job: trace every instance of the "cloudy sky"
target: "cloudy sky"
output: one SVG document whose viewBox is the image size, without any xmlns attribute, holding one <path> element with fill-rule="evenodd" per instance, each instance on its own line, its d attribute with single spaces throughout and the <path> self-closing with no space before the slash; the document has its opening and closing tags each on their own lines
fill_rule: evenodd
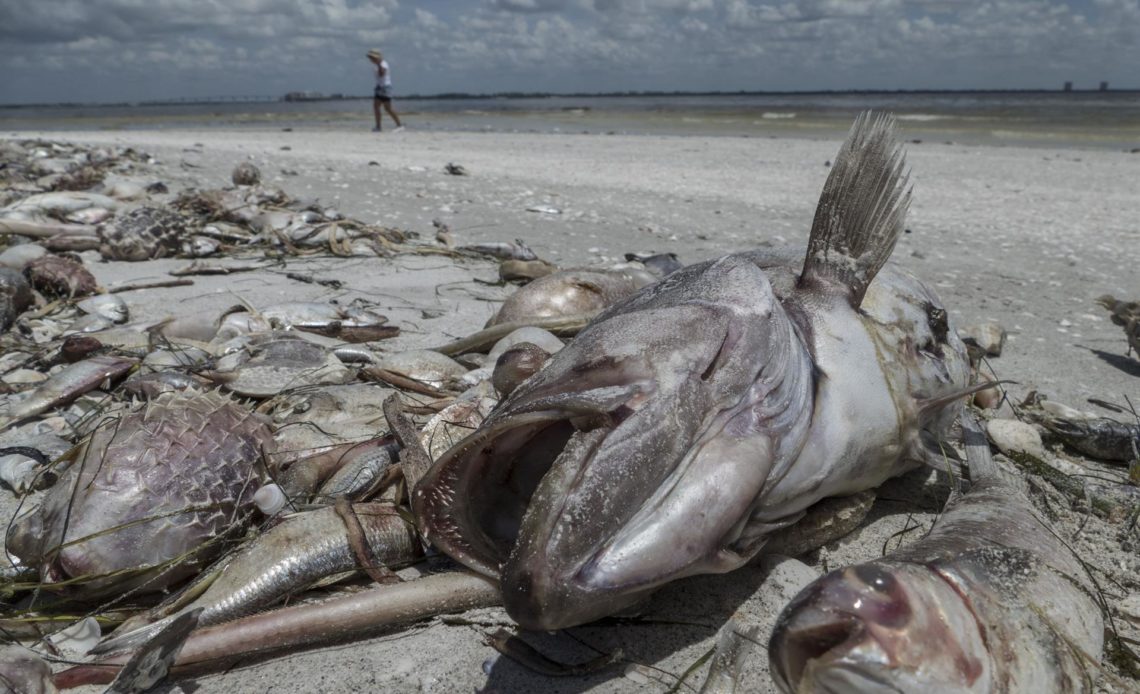
<svg viewBox="0 0 1140 694">
<path fill-rule="evenodd" d="M 958 88 L 1055 88 L 1068 79 L 1087 88 L 1104 79 L 1119 87 L 1140 87 L 1140 0 L 426 0 L 0 0 L 0 103 L 123 101 L 187 96 L 278 95 L 294 90 L 364 94 L 372 88 L 364 52 L 381 47 L 391 64 L 397 94 L 449 92 L 671 90 L 772 90 Z"/>
</svg>

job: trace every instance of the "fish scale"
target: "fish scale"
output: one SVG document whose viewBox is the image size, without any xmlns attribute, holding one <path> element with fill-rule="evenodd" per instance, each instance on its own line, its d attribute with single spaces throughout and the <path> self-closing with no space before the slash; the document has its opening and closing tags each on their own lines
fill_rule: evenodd
<svg viewBox="0 0 1140 694">
<path fill-rule="evenodd" d="M 273 442 L 268 422 L 219 392 L 174 392 L 161 395 L 120 420 L 104 426 L 114 434 L 88 440 L 79 462 L 68 469 L 38 507 L 17 519 L 8 535 L 8 548 L 26 564 L 39 567 L 45 580 L 113 572 L 157 566 L 203 547 L 192 559 L 162 572 L 160 579 L 150 575 L 134 579 L 135 584 L 145 581 L 147 590 L 157 590 L 194 572 L 196 565 L 208 561 L 221 545 L 209 541 L 241 522 L 256 490 L 262 451 L 272 451 Z M 112 578 L 94 580 L 85 589 L 85 594 L 121 585 Z M 53 556 L 54 550 L 62 543 L 70 543 Z M 183 511 L 192 507 L 207 507 L 199 511 Z"/>
</svg>

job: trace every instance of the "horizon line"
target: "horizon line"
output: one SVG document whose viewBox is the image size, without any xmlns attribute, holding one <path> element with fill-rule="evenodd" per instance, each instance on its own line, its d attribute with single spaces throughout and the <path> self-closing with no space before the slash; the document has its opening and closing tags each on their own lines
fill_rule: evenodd
<svg viewBox="0 0 1140 694">
<path fill-rule="evenodd" d="M 445 92 L 430 94 L 412 94 L 398 97 L 406 100 L 487 99 L 637 97 L 668 96 L 765 96 L 848 94 L 972 94 L 995 93 L 1082 94 L 1119 94 L 1140 92 L 1140 87 L 1106 88 L 1038 88 L 1033 88 L 889 89 L 761 90 L 627 90 L 591 92 L 502 91 L 489 93 Z M 149 106 L 164 105 L 276 102 L 290 101 L 286 96 L 299 95 L 292 101 L 319 101 L 369 99 L 371 95 L 319 94 L 315 92 L 295 91 L 280 95 L 217 95 L 201 97 L 171 97 L 141 100 L 126 100 L 110 102 L 48 102 L 0 103 L 0 108 Z M 315 96 L 302 96 L 310 92 Z"/>
</svg>

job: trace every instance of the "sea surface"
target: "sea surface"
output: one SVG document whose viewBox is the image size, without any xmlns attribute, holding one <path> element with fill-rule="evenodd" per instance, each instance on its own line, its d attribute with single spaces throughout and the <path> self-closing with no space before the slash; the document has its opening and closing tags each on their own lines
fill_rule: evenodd
<svg viewBox="0 0 1140 694">
<path fill-rule="evenodd" d="M 419 130 L 723 136 L 834 137 L 846 130 L 855 114 L 868 108 L 894 112 L 908 138 L 992 145 L 1018 145 L 1132 150 L 1140 147 L 1140 91 L 1056 92 L 882 92 L 641 96 L 575 96 L 447 98 L 398 98 L 393 103 L 409 127 Z M 0 131 L 266 127 L 332 130 L 371 129 L 371 102 L 367 97 L 317 101 L 225 101 L 148 104 L 37 106 L 0 106 Z"/>
</svg>

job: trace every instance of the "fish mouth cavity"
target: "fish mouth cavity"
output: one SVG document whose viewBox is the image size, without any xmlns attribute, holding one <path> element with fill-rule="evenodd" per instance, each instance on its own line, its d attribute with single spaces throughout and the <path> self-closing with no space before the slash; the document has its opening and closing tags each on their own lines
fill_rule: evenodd
<svg viewBox="0 0 1140 694">
<path fill-rule="evenodd" d="M 527 394 L 520 398 L 512 397 L 486 420 L 481 428 L 444 454 L 416 491 L 417 514 L 430 542 L 474 570 L 495 579 L 519 538 L 523 518 L 538 487 L 557 462 L 583 471 L 604 442 L 648 401 L 652 386 L 642 381 L 569 393 Z M 570 446 L 575 437 L 589 439 L 587 444 Z"/>
</svg>

